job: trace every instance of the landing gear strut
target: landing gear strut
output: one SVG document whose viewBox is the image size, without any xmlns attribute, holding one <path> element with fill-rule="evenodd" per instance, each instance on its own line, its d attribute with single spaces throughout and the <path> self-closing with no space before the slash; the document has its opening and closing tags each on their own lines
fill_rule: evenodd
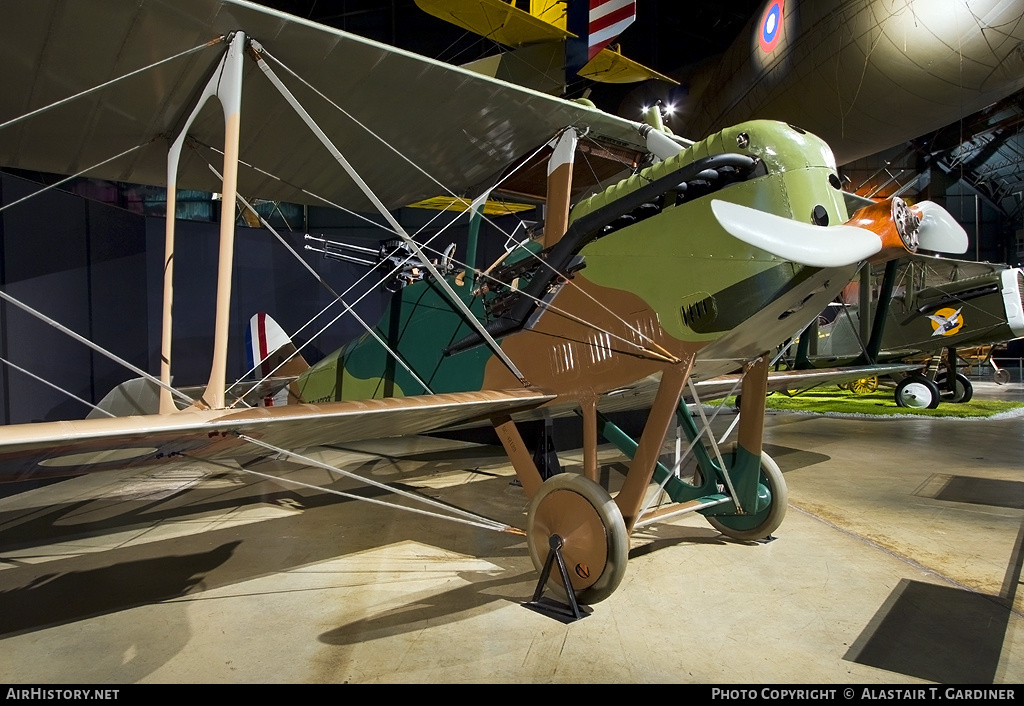
<svg viewBox="0 0 1024 706">
<path fill-rule="evenodd" d="M 595 476 L 597 436 L 602 436 L 632 459 L 624 483 L 614 499 L 600 484 L 584 475 L 563 473 L 544 480 L 509 417 L 492 420 L 530 501 L 526 529 L 530 558 L 541 576 L 533 600 L 527 606 L 558 618 L 580 619 L 580 604 L 592 604 L 610 597 L 624 577 L 629 548 L 629 535 L 633 528 L 659 520 L 662 516 L 692 511 L 705 515 L 713 526 L 728 537 L 746 541 L 769 537 L 785 516 L 787 505 L 786 483 L 778 466 L 762 450 L 768 362 L 765 356 L 750 366 L 743 381 L 743 403 L 736 450 L 723 455 L 713 439 L 714 458 L 700 440 L 701 434 L 682 396 L 691 362 L 665 369 L 640 440 L 636 442 L 593 407 L 583 404 L 585 451 L 585 470 Z M 658 461 L 668 428 L 675 420 L 681 425 L 696 455 L 699 471 L 692 483 L 676 476 Z M 644 506 L 653 479 L 675 504 L 649 514 Z M 546 589 L 569 603 L 557 611 L 538 602 Z M 707 429 L 710 424 L 698 408 Z"/>
<path fill-rule="evenodd" d="M 781 524 L 785 516 L 788 505 L 788 488 L 782 473 L 775 461 L 766 453 L 762 452 L 761 457 L 758 496 L 765 504 L 761 510 L 745 515 L 708 515 L 707 519 L 712 526 L 726 536 L 741 540 L 755 540 L 769 537 Z"/>
</svg>

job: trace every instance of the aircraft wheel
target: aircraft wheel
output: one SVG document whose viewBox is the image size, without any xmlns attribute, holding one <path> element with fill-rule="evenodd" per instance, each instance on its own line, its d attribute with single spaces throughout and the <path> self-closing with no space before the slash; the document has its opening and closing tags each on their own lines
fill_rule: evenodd
<svg viewBox="0 0 1024 706">
<path fill-rule="evenodd" d="M 878 387 L 878 379 L 876 375 L 852 381 L 848 384 L 851 392 L 857 395 L 865 395 L 870 394 L 876 391 Z"/>
<path fill-rule="evenodd" d="M 545 481 L 530 504 L 527 521 L 527 537 L 530 556 L 538 572 L 542 571 L 550 550 L 549 538 L 557 534 L 563 541 L 562 552 L 578 602 L 589 605 L 605 599 L 613 593 L 625 574 L 629 545 L 625 523 L 618 507 L 604 488 L 583 476 L 572 473 L 561 473 Z M 548 587 L 565 597 L 565 592 L 557 565 L 553 565 L 548 580 Z"/>
<path fill-rule="evenodd" d="M 749 515 L 707 516 L 709 523 L 720 532 L 729 537 L 742 540 L 754 540 L 767 537 L 780 526 L 786 514 L 788 503 L 788 488 L 782 472 L 772 458 L 762 451 L 758 492 L 760 497 L 766 494 L 771 498 L 769 504 L 759 512 Z"/>
<path fill-rule="evenodd" d="M 994 380 L 997 384 L 1002 385 L 1006 384 L 1010 382 L 1011 376 L 1010 372 L 1005 369 L 997 369 L 994 374 Z"/>
<path fill-rule="evenodd" d="M 941 398 L 938 387 L 935 383 L 921 375 L 911 375 L 906 377 L 897 384 L 894 396 L 897 406 L 915 409 L 934 409 L 938 404 Z"/>
<path fill-rule="evenodd" d="M 952 392 L 948 390 L 946 383 L 946 373 L 940 373 L 936 378 L 935 382 L 940 391 L 941 400 L 957 403 L 965 403 L 970 401 L 973 396 L 973 386 L 970 380 L 963 373 L 957 373 L 955 377 L 954 388 Z"/>
</svg>

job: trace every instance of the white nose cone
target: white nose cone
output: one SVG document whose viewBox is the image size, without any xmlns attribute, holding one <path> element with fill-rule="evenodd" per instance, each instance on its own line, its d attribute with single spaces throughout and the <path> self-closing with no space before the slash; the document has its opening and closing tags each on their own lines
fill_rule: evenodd
<svg viewBox="0 0 1024 706">
<path fill-rule="evenodd" d="M 822 268 L 847 266 L 870 258 L 881 250 L 882 241 L 874 232 L 850 225 L 820 226 L 800 222 L 729 202 L 713 200 L 711 204 L 712 210 L 720 225 L 730 234 L 740 240 L 782 259 L 803 265 Z"/>
</svg>

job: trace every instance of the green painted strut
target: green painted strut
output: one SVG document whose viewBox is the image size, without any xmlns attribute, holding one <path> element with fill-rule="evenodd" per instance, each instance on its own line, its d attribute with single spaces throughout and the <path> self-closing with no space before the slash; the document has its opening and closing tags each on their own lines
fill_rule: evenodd
<svg viewBox="0 0 1024 706">
<path fill-rule="evenodd" d="M 703 445 L 698 443 L 692 448 L 701 472 L 701 485 L 695 485 L 673 475 L 671 471 L 660 462 L 656 463 L 653 478 L 659 484 L 664 483 L 665 490 L 673 502 L 685 502 L 694 500 L 711 501 L 728 497 L 719 491 L 719 484 L 724 482 L 722 471 Z M 748 513 L 755 513 L 764 509 L 770 502 L 770 496 L 763 492 L 760 481 L 760 458 L 738 446 L 735 453 L 724 457 L 728 465 L 731 480 L 741 504 Z M 597 417 L 598 433 L 630 459 L 634 458 L 639 445 L 628 434 L 598 411 Z M 685 403 L 680 401 L 677 417 L 687 439 L 692 443 L 699 433 L 694 420 Z M 698 511 L 705 515 L 736 515 L 735 506 L 730 502 Z"/>
</svg>

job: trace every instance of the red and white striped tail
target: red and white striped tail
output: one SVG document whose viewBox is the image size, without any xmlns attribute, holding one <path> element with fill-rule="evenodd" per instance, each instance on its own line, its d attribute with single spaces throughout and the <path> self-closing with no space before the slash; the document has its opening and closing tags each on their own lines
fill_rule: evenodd
<svg viewBox="0 0 1024 706">
<path fill-rule="evenodd" d="M 636 19 L 636 0 L 590 0 L 589 7 L 589 23 L 588 60 L 592 59 Z"/>
<path fill-rule="evenodd" d="M 258 365 L 260 376 L 269 375 L 272 371 L 270 356 L 284 345 L 290 343 L 290 339 L 277 322 L 265 313 L 261 312 L 251 316 L 246 342 L 249 369 L 255 369 Z"/>
</svg>

